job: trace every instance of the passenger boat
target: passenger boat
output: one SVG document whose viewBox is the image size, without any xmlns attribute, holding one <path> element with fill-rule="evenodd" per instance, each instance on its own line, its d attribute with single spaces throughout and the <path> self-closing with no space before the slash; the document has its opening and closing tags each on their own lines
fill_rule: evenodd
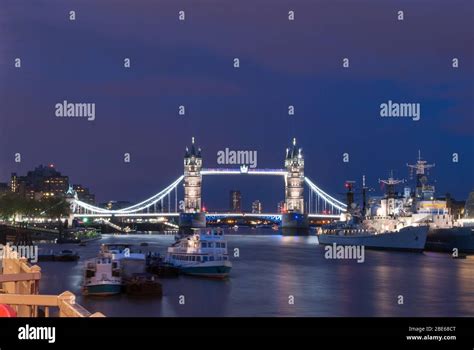
<svg viewBox="0 0 474 350">
<path fill-rule="evenodd" d="M 232 267 L 232 263 L 229 259 L 227 248 L 227 243 L 224 237 L 222 230 L 208 230 L 202 229 L 190 235 L 179 239 L 172 245 L 168 248 L 165 262 L 179 269 L 181 273 L 198 276 L 217 278 L 227 278 Z"/>
<path fill-rule="evenodd" d="M 122 278 L 120 260 L 114 260 L 109 257 L 98 256 L 97 258 L 87 260 L 85 264 L 83 290 L 83 294 L 93 296 L 107 296 L 121 293 L 122 285 Z"/>
</svg>

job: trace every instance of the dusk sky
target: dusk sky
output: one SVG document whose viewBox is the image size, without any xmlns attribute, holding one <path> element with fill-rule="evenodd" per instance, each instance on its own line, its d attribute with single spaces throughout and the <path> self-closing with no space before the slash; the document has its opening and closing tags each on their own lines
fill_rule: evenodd
<svg viewBox="0 0 474 350">
<path fill-rule="evenodd" d="M 351 1 L 315 0 L 166 1 L 156 0 L 0 0 L 0 182 L 8 182 L 11 172 L 23 174 L 40 164 L 52 163 L 73 182 L 88 186 L 99 202 L 112 199 L 136 201 L 148 198 L 182 175 L 184 150 L 194 136 L 203 153 L 204 167 L 217 167 L 217 152 L 226 149 L 258 151 L 258 168 L 282 168 L 286 149 L 294 136 L 304 151 L 306 175 L 327 192 L 341 199 L 345 180 L 357 180 L 359 185 L 364 173 L 369 185 L 380 190 L 377 181 L 393 169 L 396 177 L 410 180 L 406 162 L 415 163 L 419 148 L 423 157 L 437 166 L 430 172 L 439 196 L 449 191 L 458 199 L 465 199 L 474 186 L 474 2 L 470 0 Z M 203 200 L 206 208 L 227 209 L 230 189 L 241 189 L 244 208 L 249 209 L 252 200 L 261 199 L 265 211 L 275 211 L 277 202 L 285 198 L 282 178 L 232 176 L 228 177 L 206 177 L 203 181 Z M 388 101 L 421 104 L 421 118 L 417 122 L 407 118 L 381 118 L 379 105 Z M 96 116 L 94 122 L 82 118 L 59 118 L 55 116 L 55 105 L 65 100 L 75 103 L 96 103 Z M 131 153 L 131 163 L 123 163 L 123 153 Z M 185 105 L 186 116 L 178 115 L 178 105 Z M 185 10 L 186 21 L 178 21 L 179 10 Z M 288 10 L 295 10 L 295 21 L 288 21 Z M 288 116 L 288 105 L 295 105 L 295 116 Z M 131 58 L 131 68 L 123 68 L 124 58 Z M 404 10 L 405 20 L 397 21 L 398 10 Z M 240 68 L 233 68 L 233 58 L 240 58 Z M 452 58 L 459 58 L 459 68 L 452 68 Z M 21 153 L 22 163 L 15 163 L 14 153 Z M 452 163 L 452 153 L 459 153 L 459 163 Z M 76 21 L 69 21 L 70 10 L 76 11 Z M 350 59 L 350 68 L 343 68 L 342 59 Z M 21 68 L 15 68 L 15 58 L 21 58 Z M 349 153 L 350 161 L 343 163 L 343 153 Z"/>
</svg>

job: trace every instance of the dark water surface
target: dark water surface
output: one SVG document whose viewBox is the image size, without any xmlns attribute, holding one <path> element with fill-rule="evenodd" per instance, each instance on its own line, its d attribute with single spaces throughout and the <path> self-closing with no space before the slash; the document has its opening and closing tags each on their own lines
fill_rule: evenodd
<svg viewBox="0 0 474 350">
<path fill-rule="evenodd" d="M 163 298 L 140 298 L 123 295 L 108 297 L 85 297 L 80 294 L 84 260 L 96 256 L 101 243 L 135 243 L 147 242 L 150 246 L 139 249 L 166 252 L 166 247 L 174 241 L 173 235 L 133 235 L 117 236 L 105 235 L 102 240 L 89 243 L 85 247 L 69 244 L 62 245 L 42 244 L 45 248 L 77 250 L 82 258 L 77 262 L 39 262 L 43 275 L 40 288 L 42 294 L 58 294 L 67 289 L 77 295 L 77 302 L 92 312 L 99 311 L 109 316 L 320 316 L 474 316 L 474 255 L 464 259 L 452 259 L 450 255 L 438 253 L 411 253 L 365 250 L 365 263 L 358 263 L 352 260 L 329 260 L 324 258 L 324 248 L 318 245 L 316 236 L 287 236 L 262 234 L 269 231 L 258 231 L 244 228 L 239 230 L 238 235 L 227 235 L 229 253 L 233 253 L 235 248 L 239 248 L 240 258 L 232 258 L 233 266 L 230 278 L 225 281 L 211 280 L 186 276 L 175 278 L 161 279 L 164 293 Z M 404 305 L 398 305 L 398 295 L 403 295 Z M 182 294 L 185 298 L 185 304 L 181 305 L 178 300 Z M 294 297 L 294 304 L 289 304 L 290 296 Z"/>
</svg>

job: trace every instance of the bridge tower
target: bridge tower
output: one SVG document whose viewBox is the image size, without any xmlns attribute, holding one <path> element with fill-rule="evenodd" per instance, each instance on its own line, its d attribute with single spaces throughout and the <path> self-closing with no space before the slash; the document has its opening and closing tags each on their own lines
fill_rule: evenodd
<svg viewBox="0 0 474 350">
<path fill-rule="evenodd" d="M 282 214 L 282 228 L 308 228 L 308 217 L 304 210 L 304 159 L 302 149 L 296 147 L 296 139 L 293 139 L 293 143 L 291 148 L 287 148 L 286 152 L 285 167 L 287 171 L 285 178 L 285 203 L 286 207 L 285 213 Z"/>
<path fill-rule="evenodd" d="M 79 199 L 77 194 L 74 190 L 72 186 L 69 186 L 68 190 L 65 195 L 65 199 L 68 204 L 69 204 L 70 208 L 70 212 L 67 219 L 68 227 L 68 228 L 72 228 L 73 227 L 74 219 L 74 214 L 77 208 L 77 206 L 75 200 Z"/>
<path fill-rule="evenodd" d="M 184 158 L 184 211 L 180 214 L 179 223 L 179 227 L 195 227 L 193 228 L 205 227 L 206 224 L 205 213 L 201 212 L 201 194 L 202 174 L 201 176 L 202 162 L 201 149 L 196 147 L 194 137 L 192 139 L 192 144 L 190 148 L 186 147 L 186 150 Z"/>
</svg>

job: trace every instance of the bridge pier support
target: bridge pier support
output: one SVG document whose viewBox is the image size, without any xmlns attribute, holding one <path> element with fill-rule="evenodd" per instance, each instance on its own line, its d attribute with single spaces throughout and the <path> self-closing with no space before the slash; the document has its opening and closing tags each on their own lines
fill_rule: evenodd
<svg viewBox="0 0 474 350">
<path fill-rule="evenodd" d="M 309 225 L 308 216 L 307 214 L 295 213 L 283 213 L 282 216 L 282 228 L 285 229 L 308 229 Z"/>
<path fill-rule="evenodd" d="M 180 213 L 179 220 L 179 227 L 182 228 L 205 228 L 206 226 L 206 218 L 205 213 L 201 212 L 197 213 Z"/>
<path fill-rule="evenodd" d="M 71 212 L 68 217 L 67 220 L 67 227 L 69 228 L 73 228 L 74 218 L 74 214 Z"/>
</svg>

